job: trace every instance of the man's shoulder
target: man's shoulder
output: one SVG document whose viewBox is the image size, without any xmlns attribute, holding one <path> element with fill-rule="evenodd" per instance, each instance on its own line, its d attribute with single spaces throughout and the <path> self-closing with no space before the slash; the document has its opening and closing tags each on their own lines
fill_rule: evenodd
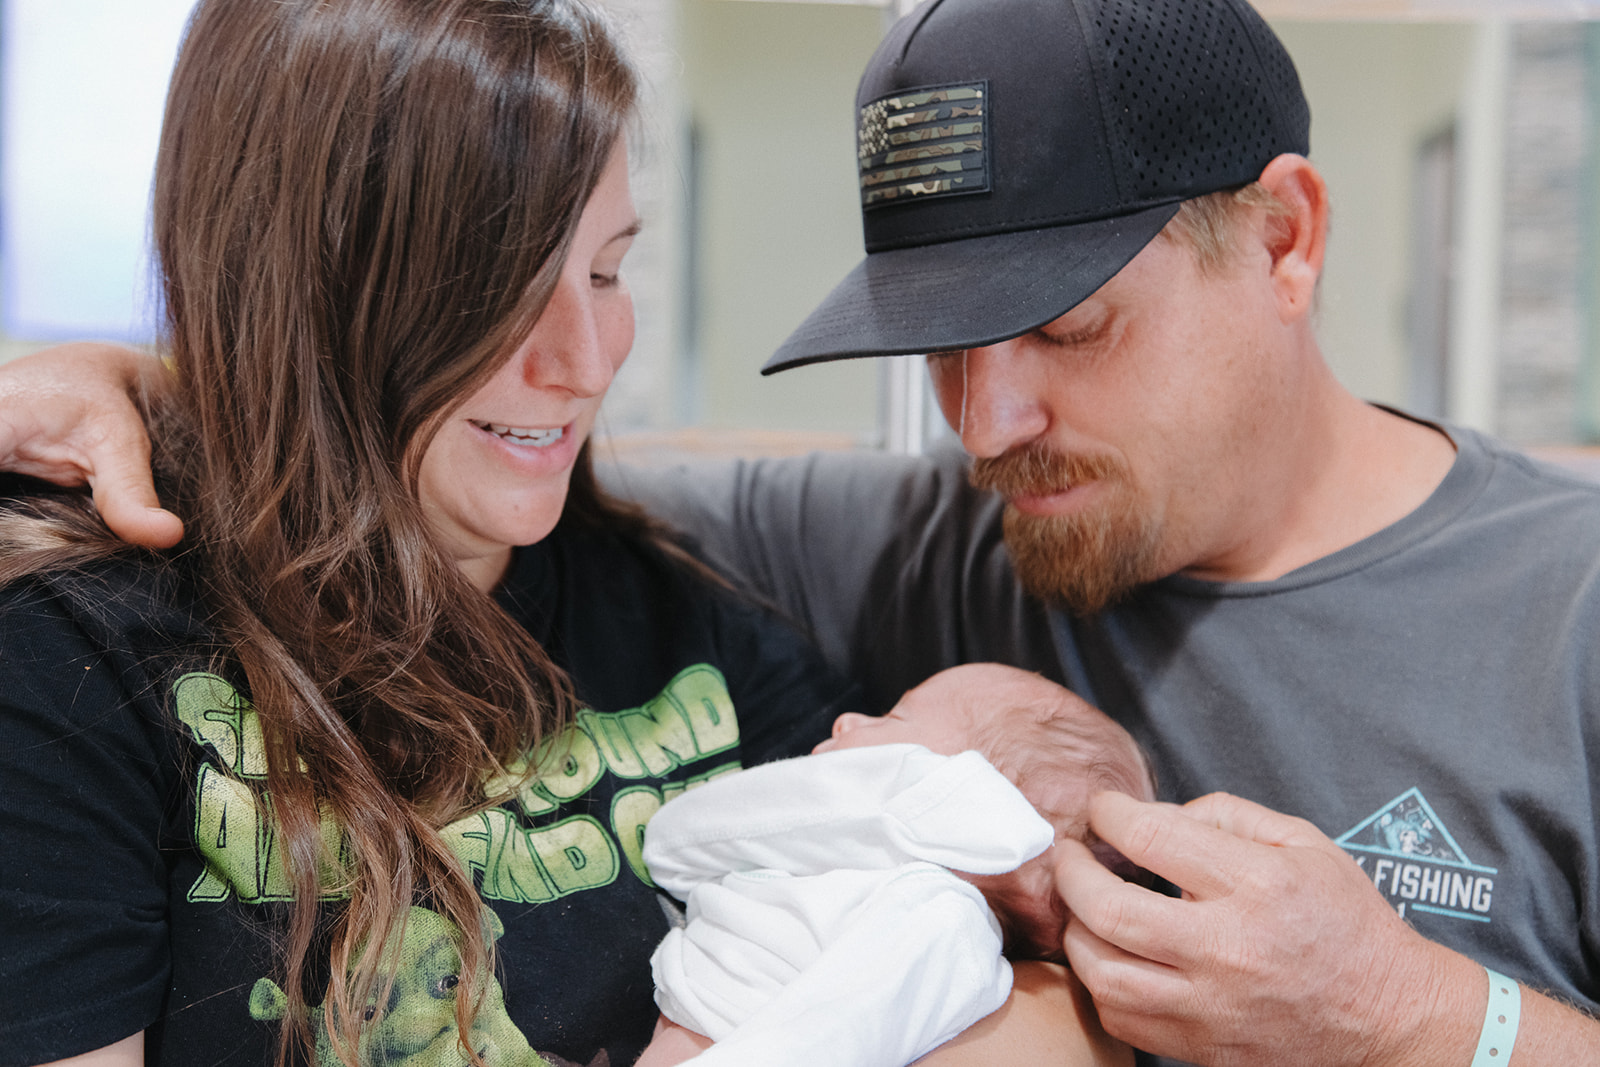
<svg viewBox="0 0 1600 1067">
<path fill-rule="evenodd" d="M 607 488 L 640 504 L 696 541 L 715 560 L 730 562 L 734 571 L 748 575 L 835 560 L 843 553 L 858 558 L 946 540 L 966 542 L 998 527 L 998 500 L 969 486 L 965 457 L 958 450 L 943 449 L 921 457 L 870 451 L 817 452 L 801 456 L 678 461 L 666 464 L 619 465 L 604 473 Z"/>
<path fill-rule="evenodd" d="M 682 507 L 726 507 L 730 501 L 777 503 L 824 507 L 863 497 L 881 500 L 886 492 L 894 496 L 960 492 L 966 488 L 966 459 L 959 449 L 940 448 L 924 456 L 897 455 L 873 450 L 818 451 L 796 456 L 676 458 L 667 462 L 633 459 L 600 468 L 608 490 L 670 513 Z"/>
<path fill-rule="evenodd" d="M 1479 468 L 1481 492 L 1473 510 L 1490 513 L 1503 520 L 1518 523 L 1544 521 L 1566 517 L 1583 524 L 1600 518 L 1600 456 L 1591 460 L 1581 452 L 1548 450 L 1532 453 L 1485 434 L 1469 430 L 1451 430 L 1460 450 L 1460 462 Z M 1593 535 L 1600 542 L 1600 522 L 1594 522 Z"/>
</svg>

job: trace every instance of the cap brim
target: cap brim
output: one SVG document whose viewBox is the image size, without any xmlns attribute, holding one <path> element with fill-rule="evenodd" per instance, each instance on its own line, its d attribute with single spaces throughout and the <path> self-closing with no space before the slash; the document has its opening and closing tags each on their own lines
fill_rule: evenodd
<svg viewBox="0 0 1600 1067">
<path fill-rule="evenodd" d="M 1179 210 L 1176 202 L 1109 219 L 971 238 L 870 253 L 815 309 L 762 367 L 763 375 L 828 360 L 935 352 L 978 347 L 1010 339 L 1058 318 L 1103 285 L 1152 240 Z"/>
</svg>

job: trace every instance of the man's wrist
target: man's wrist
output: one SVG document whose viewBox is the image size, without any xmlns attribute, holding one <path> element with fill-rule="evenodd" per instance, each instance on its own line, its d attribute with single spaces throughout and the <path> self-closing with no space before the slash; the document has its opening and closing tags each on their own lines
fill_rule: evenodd
<svg viewBox="0 0 1600 1067">
<path fill-rule="evenodd" d="M 1468 958 L 1415 934 L 1416 954 L 1407 953 L 1409 965 L 1392 967 L 1381 995 L 1390 1005 L 1385 1041 L 1376 1042 L 1360 1060 L 1364 1067 L 1467 1067 L 1471 1063 L 1484 1014 L 1484 968 Z"/>
</svg>

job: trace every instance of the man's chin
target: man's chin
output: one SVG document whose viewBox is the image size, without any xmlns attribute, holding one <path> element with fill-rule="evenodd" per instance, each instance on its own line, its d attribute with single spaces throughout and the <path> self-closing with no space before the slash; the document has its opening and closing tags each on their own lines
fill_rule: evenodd
<svg viewBox="0 0 1600 1067">
<path fill-rule="evenodd" d="M 1027 593 L 1079 616 L 1092 615 L 1119 601 L 1134 589 L 1155 578 L 1158 537 L 1154 526 L 1130 508 L 1092 515 L 1050 516 L 1030 515 L 1008 505 L 1003 522 L 1005 541 L 1017 577 Z"/>
</svg>

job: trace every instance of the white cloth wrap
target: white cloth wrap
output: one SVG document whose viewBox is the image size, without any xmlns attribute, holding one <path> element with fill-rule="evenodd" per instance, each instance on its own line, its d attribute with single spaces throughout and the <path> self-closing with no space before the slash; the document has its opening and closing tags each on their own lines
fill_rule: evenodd
<svg viewBox="0 0 1600 1067">
<path fill-rule="evenodd" d="M 912 744 L 846 750 L 768 764 L 693 789 L 663 807 L 648 824 L 643 855 L 656 882 L 687 903 L 687 926 L 669 933 L 652 958 L 657 1004 L 668 1018 L 714 1039 L 718 1045 L 690 1061 L 700 1067 L 740 1063 L 777 1067 L 824 1062 L 839 1067 L 903 1067 L 1001 1006 L 1010 990 L 1011 970 L 1001 955 L 1001 930 L 980 893 L 945 867 L 986 875 L 1010 871 L 1050 847 L 1054 831 L 1015 788 L 974 751 L 947 758 Z"/>
</svg>

